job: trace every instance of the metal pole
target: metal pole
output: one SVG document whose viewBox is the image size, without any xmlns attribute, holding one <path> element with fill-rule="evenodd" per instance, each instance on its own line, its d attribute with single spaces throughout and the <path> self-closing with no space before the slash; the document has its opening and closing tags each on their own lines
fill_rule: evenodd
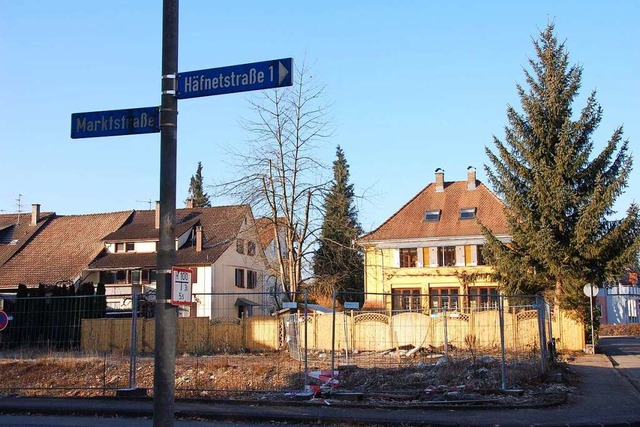
<svg viewBox="0 0 640 427">
<path fill-rule="evenodd" d="M 134 389 L 138 386 L 136 385 L 137 345 L 137 305 L 138 294 L 134 291 L 132 297 L 132 316 L 131 329 L 130 360 L 129 387 L 130 389 Z"/>
<path fill-rule="evenodd" d="M 306 391 L 308 388 L 308 373 L 309 375 L 308 366 L 308 314 L 309 316 L 308 309 L 308 288 L 304 288 L 304 331 L 305 335 L 304 344 L 304 390 Z"/>
<path fill-rule="evenodd" d="M 544 301 L 540 295 L 535 295 L 535 304 L 537 312 L 538 325 L 539 335 L 540 353 L 541 359 L 541 372 L 545 373 L 548 357 L 547 342 L 545 326 Z"/>
<path fill-rule="evenodd" d="M 175 401 L 175 349 L 177 308 L 170 304 L 171 290 L 171 269 L 176 260 L 175 241 L 176 178 L 177 138 L 177 99 L 175 95 L 178 66 L 178 22 L 179 0 L 163 0 L 162 61 L 162 89 L 160 119 L 161 131 L 160 175 L 160 207 L 159 246 L 157 260 L 157 295 L 155 319 L 154 413 L 153 420 L 154 427 L 174 427 Z"/>
<path fill-rule="evenodd" d="M 332 346 L 331 369 L 331 377 L 333 377 L 333 373 L 335 368 L 335 340 L 336 336 L 335 332 L 336 324 L 336 292 L 335 289 L 332 293 L 333 304 L 332 309 Z"/>
<path fill-rule="evenodd" d="M 446 305 L 445 305 L 442 310 L 443 318 L 444 334 L 443 332 L 444 338 L 444 346 L 445 358 L 448 362 L 449 360 L 448 347 L 448 331 L 447 312 Z"/>
<path fill-rule="evenodd" d="M 499 295 L 499 303 L 498 307 L 499 319 L 499 323 L 501 346 L 501 354 L 502 358 L 501 365 L 501 384 L 502 390 L 507 390 L 506 379 L 506 360 L 504 328 L 504 295 Z"/>
<path fill-rule="evenodd" d="M 593 294 L 594 292 L 593 285 L 589 285 L 590 302 L 590 306 L 591 328 L 591 341 L 592 347 L 591 351 L 595 354 L 595 337 L 594 326 L 593 305 Z"/>
</svg>

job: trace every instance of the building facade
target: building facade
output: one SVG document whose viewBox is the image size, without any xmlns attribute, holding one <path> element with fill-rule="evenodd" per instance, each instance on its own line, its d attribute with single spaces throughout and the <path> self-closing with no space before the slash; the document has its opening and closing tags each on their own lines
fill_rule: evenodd
<svg viewBox="0 0 640 427">
<path fill-rule="evenodd" d="M 466 180 L 449 182 L 444 180 L 444 171 L 438 168 L 435 173 L 435 181 L 427 186 L 375 230 L 359 239 L 359 243 L 365 250 L 365 289 L 367 293 L 366 307 L 397 311 L 438 311 L 443 309 L 457 311 L 495 308 L 498 300 L 498 285 L 490 280 L 490 267 L 486 266 L 482 255 L 484 242 L 481 223 L 503 242 L 510 242 L 503 203 L 483 184 L 476 179 L 476 170 L 469 166 Z M 391 301 L 384 294 L 392 294 Z"/>
</svg>

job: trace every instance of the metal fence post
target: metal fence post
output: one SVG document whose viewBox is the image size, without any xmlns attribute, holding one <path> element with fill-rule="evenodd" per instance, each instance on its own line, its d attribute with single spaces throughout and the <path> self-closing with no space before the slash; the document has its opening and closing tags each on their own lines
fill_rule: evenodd
<svg viewBox="0 0 640 427">
<path fill-rule="evenodd" d="M 445 357 L 447 361 L 449 359 L 448 348 L 448 332 L 447 313 L 446 306 L 443 306 L 442 314 L 443 314 L 444 335 L 444 347 Z"/>
<path fill-rule="evenodd" d="M 501 384 L 502 390 L 507 390 L 506 379 L 506 366 L 505 345 L 504 322 L 504 295 L 499 295 L 499 302 L 498 306 L 499 322 L 500 335 L 501 345 L 501 353 L 502 357 L 501 366 Z"/>
<path fill-rule="evenodd" d="M 304 330 L 305 334 L 304 347 L 304 390 L 306 391 L 308 388 L 308 373 L 309 375 L 308 366 L 308 288 L 304 288 Z"/>
<path fill-rule="evenodd" d="M 336 298 L 337 292 L 334 290 L 332 293 L 332 317 L 333 315 L 332 322 L 332 346 L 331 369 L 331 377 L 335 369 L 335 339 L 336 317 Z"/>
<path fill-rule="evenodd" d="M 132 297 L 132 315 L 131 332 L 130 355 L 129 389 L 136 389 L 136 376 L 137 354 L 137 317 L 138 295 L 134 290 Z"/>
<path fill-rule="evenodd" d="M 543 300 L 540 295 L 535 295 L 535 303 L 537 311 L 537 315 L 539 335 L 540 345 L 541 367 L 541 372 L 545 373 L 548 354 L 547 354 L 545 320 L 545 305 Z"/>
</svg>

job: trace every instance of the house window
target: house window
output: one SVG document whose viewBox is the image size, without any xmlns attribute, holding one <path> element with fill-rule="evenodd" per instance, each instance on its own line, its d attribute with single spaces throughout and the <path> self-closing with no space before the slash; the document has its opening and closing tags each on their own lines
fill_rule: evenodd
<svg viewBox="0 0 640 427">
<path fill-rule="evenodd" d="M 116 273 L 116 282 L 114 283 L 127 283 L 127 271 L 125 270 L 118 270 Z"/>
<path fill-rule="evenodd" d="M 99 276 L 99 282 L 100 282 L 104 284 L 112 284 L 116 283 L 115 278 L 115 272 L 111 271 L 100 271 Z"/>
<path fill-rule="evenodd" d="M 256 252 L 256 243 L 252 241 L 248 241 L 247 244 L 247 255 L 251 256 L 255 256 Z"/>
<path fill-rule="evenodd" d="M 125 252 L 125 244 L 123 243 L 116 243 L 115 247 L 115 251 L 116 253 Z"/>
<path fill-rule="evenodd" d="M 471 219 L 475 218 L 476 214 L 476 208 L 461 208 L 459 214 L 459 218 L 462 219 Z"/>
<path fill-rule="evenodd" d="M 392 289 L 392 310 L 397 311 L 420 311 L 422 307 L 421 300 L 421 293 L 420 289 L 416 288 L 410 289 Z"/>
<path fill-rule="evenodd" d="M 242 254 L 246 253 L 245 252 L 244 245 L 244 239 L 242 239 L 238 238 L 236 241 L 236 249 L 237 253 Z"/>
<path fill-rule="evenodd" d="M 244 269 L 235 268 L 235 286 L 239 288 L 243 288 L 245 287 L 245 283 L 244 278 L 245 273 Z"/>
<path fill-rule="evenodd" d="M 468 266 L 474 266 L 485 265 L 483 254 L 483 245 L 464 245 L 464 254 L 465 258 L 463 263 Z"/>
<path fill-rule="evenodd" d="M 250 289 L 255 289 L 257 285 L 257 271 L 247 270 L 247 288 Z"/>
<path fill-rule="evenodd" d="M 475 305 L 476 310 L 497 310 L 498 306 L 498 297 L 499 299 L 497 288 L 490 288 L 487 287 L 483 288 L 474 288 L 470 290 L 469 297 L 470 304 L 473 309 Z"/>
<path fill-rule="evenodd" d="M 477 265 L 485 265 L 485 262 L 483 254 L 484 249 L 484 245 L 478 245 L 476 246 L 477 254 Z"/>
<path fill-rule="evenodd" d="M 141 283 L 141 270 L 132 270 L 131 273 L 131 282 L 132 284 L 137 285 Z"/>
<path fill-rule="evenodd" d="M 417 248 L 401 248 L 400 251 L 400 268 L 411 267 L 417 267 Z"/>
<path fill-rule="evenodd" d="M 436 222 L 440 220 L 441 212 L 440 210 L 430 210 L 425 212 L 425 221 L 429 222 L 434 221 L 432 222 Z"/>
<path fill-rule="evenodd" d="M 430 308 L 433 310 L 457 310 L 459 306 L 459 292 L 458 288 L 439 288 L 437 289 L 432 289 L 430 293 Z"/>
<path fill-rule="evenodd" d="M 126 252 L 130 252 L 135 251 L 135 244 L 132 242 L 127 242 L 126 245 Z"/>
<path fill-rule="evenodd" d="M 456 250 L 455 246 L 445 246 L 443 247 L 438 247 L 438 266 L 452 266 L 456 265 Z"/>
</svg>

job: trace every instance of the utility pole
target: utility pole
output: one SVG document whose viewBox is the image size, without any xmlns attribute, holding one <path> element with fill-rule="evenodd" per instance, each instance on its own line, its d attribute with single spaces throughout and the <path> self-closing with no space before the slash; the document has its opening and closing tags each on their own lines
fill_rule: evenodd
<svg viewBox="0 0 640 427">
<path fill-rule="evenodd" d="M 163 0 L 162 61 L 162 89 L 160 113 L 161 150 L 160 157 L 160 212 L 159 245 L 157 260 L 157 297 L 155 318 L 154 383 L 154 408 L 153 423 L 154 427 L 174 427 L 175 401 L 175 350 L 177 307 L 171 304 L 171 269 L 176 259 L 175 240 L 177 132 L 177 110 L 176 81 L 178 70 L 178 32 L 179 0 Z"/>
</svg>

